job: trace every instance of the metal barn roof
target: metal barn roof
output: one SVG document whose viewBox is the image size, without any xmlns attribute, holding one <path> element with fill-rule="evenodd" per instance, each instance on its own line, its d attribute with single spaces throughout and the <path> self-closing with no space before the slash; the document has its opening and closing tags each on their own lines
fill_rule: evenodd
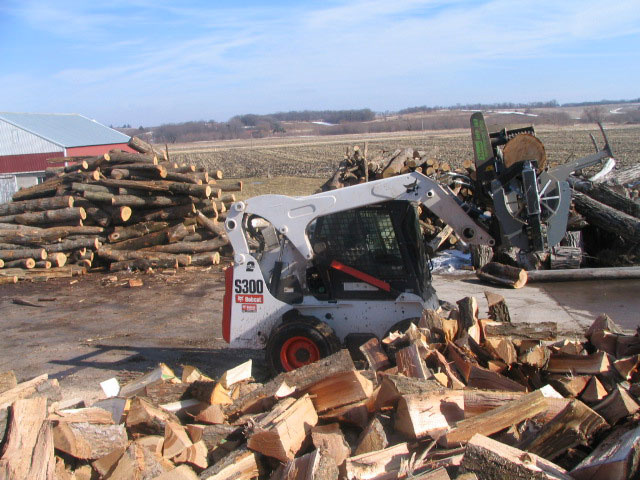
<svg viewBox="0 0 640 480">
<path fill-rule="evenodd" d="M 20 113 L 0 112 L 0 119 L 61 146 L 65 148 L 72 147 L 109 144 L 127 143 L 130 137 L 90 119 L 78 114 Z"/>
</svg>

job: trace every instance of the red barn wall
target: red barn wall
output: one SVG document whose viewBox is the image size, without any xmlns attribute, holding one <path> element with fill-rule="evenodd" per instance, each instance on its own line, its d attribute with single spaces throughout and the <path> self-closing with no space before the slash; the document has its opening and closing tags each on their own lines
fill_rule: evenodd
<svg viewBox="0 0 640 480">
<path fill-rule="evenodd" d="M 99 145 L 79 147 L 71 147 L 66 149 L 68 157 L 75 156 L 80 156 L 101 155 L 113 149 L 119 149 L 127 152 L 138 153 L 130 147 L 129 147 L 127 143 L 120 143 L 122 144 Z"/>
</svg>

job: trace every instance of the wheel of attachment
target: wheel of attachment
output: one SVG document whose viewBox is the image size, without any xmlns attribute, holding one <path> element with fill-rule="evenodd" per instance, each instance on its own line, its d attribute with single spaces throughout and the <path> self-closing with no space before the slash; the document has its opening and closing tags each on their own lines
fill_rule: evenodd
<svg viewBox="0 0 640 480">
<path fill-rule="evenodd" d="M 266 360 L 271 371 L 275 374 L 296 369 L 319 360 L 336 352 L 340 349 L 341 345 L 333 330 L 327 324 L 312 317 L 298 317 L 292 320 L 284 322 L 275 328 L 270 335 L 266 347 Z"/>
</svg>

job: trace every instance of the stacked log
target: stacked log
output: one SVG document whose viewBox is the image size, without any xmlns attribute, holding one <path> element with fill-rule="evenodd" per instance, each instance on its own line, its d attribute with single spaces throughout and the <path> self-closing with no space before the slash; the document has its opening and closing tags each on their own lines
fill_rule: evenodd
<svg viewBox="0 0 640 480">
<path fill-rule="evenodd" d="M 109 396 L 90 405 L 78 400 L 67 402 L 57 382 L 44 375 L 19 384 L 12 372 L 0 373 L 0 437 L 6 437 L 0 460 L 2 478 L 206 479 L 303 478 L 344 479 L 488 479 L 501 478 L 616 479 L 636 478 L 640 468 L 637 459 L 640 452 L 640 336 L 626 334 L 605 314 L 595 320 L 582 341 L 558 339 L 556 323 L 514 324 L 508 321 L 508 310 L 497 294 L 488 293 L 489 316 L 481 319 L 476 299 L 469 297 L 459 300 L 457 309 L 431 311 L 405 332 L 394 332 L 384 339 L 371 338 L 361 348 L 369 367 L 358 371 L 347 349 L 261 384 L 253 380 L 251 359 L 214 379 L 192 366 L 184 366 L 180 378 L 165 363 L 121 387 L 115 378 L 101 384 Z"/>
<path fill-rule="evenodd" d="M 14 196 L 12 202 L 0 205 L 0 260 L 4 265 L 0 275 L 8 274 L 7 269 L 36 269 L 39 275 L 55 275 L 56 269 L 73 264 L 87 269 L 103 265 L 113 270 L 175 267 L 193 264 L 205 266 L 219 263 L 221 253 L 228 243 L 223 226 L 218 220 L 235 200 L 234 192 L 242 189 L 242 182 L 218 184 L 223 174 L 218 171 L 210 172 L 192 165 L 179 165 L 157 155 L 152 149 L 144 153 L 130 153 L 115 149 L 101 156 L 64 158 L 67 166 L 47 168 L 47 180 L 40 184 L 19 190 Z M 134 149 L 146 149 L 144 142 L 134 141 Z"/>
</svg>

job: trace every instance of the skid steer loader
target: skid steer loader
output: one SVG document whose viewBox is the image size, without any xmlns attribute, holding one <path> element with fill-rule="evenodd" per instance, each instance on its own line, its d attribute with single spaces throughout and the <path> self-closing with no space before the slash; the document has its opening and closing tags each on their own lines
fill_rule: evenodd
<svg viewBox="0 0 640 480">
<path fill-rule="evenodd" d="M 472 116 L 472 131 L 478 174 L 476 204 L 463 205 L 449 188 L 428 177 L 415 172 L 303 197 L 265 195 L 234 203 L 227 215 L 225 226 L 234 254 L 234 265 L 226 270 L 223 315 L 223 337 L 232 347 L 265 349 L 268 366 L 274 372 L 289 371 L 334 353 L 343 345 L 355 346 L 374 336 L 380 338 L 419 319 L 425 309 L 437 309 L 438 300 L 432 286 L 428 259 L 418 220 L 417 205 L 427 208 L 452 227 L 460 239 L 469 244 L 495 245 L 496 241 L 534 250 L 558 243 L 564 235 L 569 210 L 570 196 L 566 179 L 569 173 L 612 156 L 607 143 L 604 151 L 550 171 L 538 165 L 539 159 L 527 158 L 505 165 L 495 137 L 490 138 L 481 115 Z M 486 218 L 486 208 L 492 209 L 494 214 Z"/>
</svg>

